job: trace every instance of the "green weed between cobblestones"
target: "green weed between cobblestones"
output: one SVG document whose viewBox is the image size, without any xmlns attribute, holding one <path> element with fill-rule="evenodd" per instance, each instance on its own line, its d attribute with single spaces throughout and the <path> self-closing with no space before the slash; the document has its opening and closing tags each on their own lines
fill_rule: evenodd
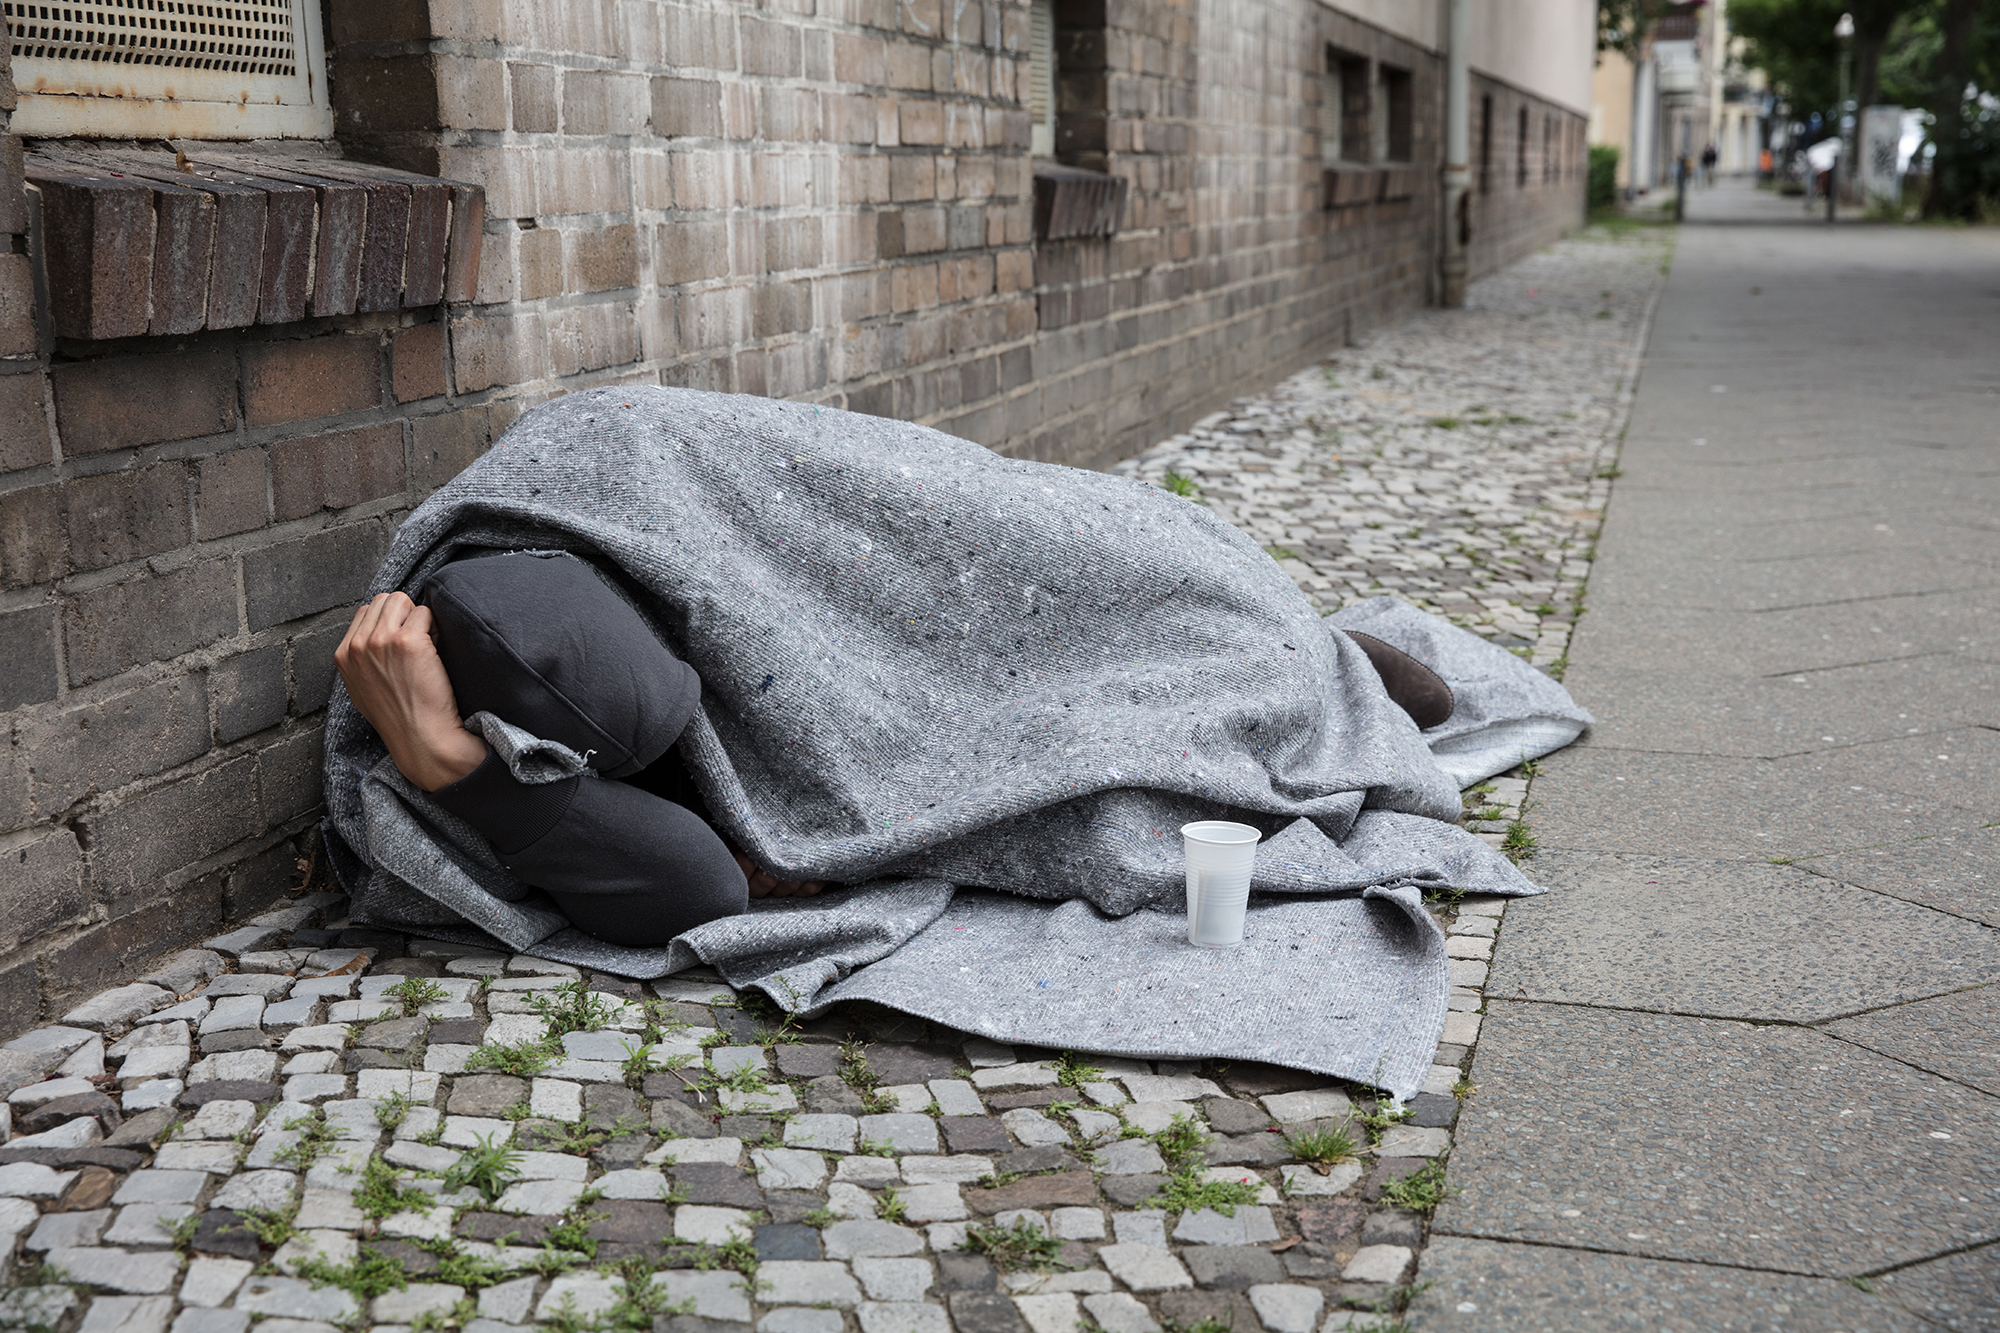
<svg viewBox="0 0 2000 1333">
<path fill-rule="evenodd" d="M 1469 1077 L 1461 1076 L 1454 1084 L 1451 1090 L 1453 1096 L 1460 1100 L 1468 1099 L 1477 1093 L 1477 1086 Z"/>
<path fill-rule="evenodd" d="M 1384 1103 L 1377 1103 L 1367 1109 L 1357 1111 L 1355 1117 L 1363 1126 L 1367 1134 L 1370 1148 L 1379 1145 L 1388 1126 L 1408 1122 L 1414 1115 L 1412 1109 L 1384 1110 Z"/>
<path fill-rule="evenodd" d="M 820 1207 L 810 1211 L 803 1216 L 802 1220 L 804 1224 L 817 1229 L 829 1226 L 841 1219 L 829 1209 L 824 1207 Z"/>
<path fill-rule="evenodd" d="M 1054 1266 L 1063 1245 L 1056 1238 L 1023 1217 L 1010 1228 L 975 1224 L 969 1227 L 962 1247 L 973 1253 L 983 1255 L 1002 1273 L 1029 1267 L 1044 1271 Z"/>
<path fill-rule="evenodd" d="M 470 1292 L 514 1279 L 518 1275 L 514 1270 L 488 1257 L 465 1252 L 454 1239 L 419 1239 L 413 1244 L 436 1258 L 436 1267 L 426 1276 L 429 1281 L 463 1287 Z M 510 1238 L 502 1236 L 500 1244 Z"/>
<path fill-rule="evenodd" d="M 251 1234 L 260 1244 L 273 1249 L 280 1247 L 297 1234 L 293 1222 L 300 1205 L 295 1202 L 282 1210 L 252 1209 L 238 1210 L 239 1228 Z"/>
<path fill-rule="evenodd" d="M 436 981 L 428 977 L 410 976 L 383 991 L 383 998 L 399 1003 L 405 1016 L 415 1016 L 425 1004 L 441 1002 L 449 999 L 449 993 Z"/>
<path fill-rule="evenodd" d="M 528 1005 L 550 1025 L 546 1041 L 558 1045 L 561 1036 L 571 1032 L 591 1032 L 609 1026 L 619 1010 L 616 1004 L 602 993 L 586 990 L 580 981 L 566 981 L 548 992 L 528 992 Z"/>
<path fill-rule="evenodd" d="M 603 1197 L 601 1190 L 585 1189 L 555 1223 L 547 1227 L 543 1246 L 545 1253 L 553 1254 L 558 1253 L 580 1254 L 592 1260 L 596 1257 L 598 1241 L 588 1234 L 590 1223 L 585 1211 Z"/>
<path fill-rule="evenodd" d="M 620 1116 L 610 1127 L 599 1127 L 581 1123 L 554 1122 L 536 1129 L 536 1145 L 542 1149 L 580 1156 L 587 1156 L 613 1139 L 637 1132 L 644 1128 L 643 1123 Z"/>
<path fill-rule="evenodd" d="M 506 1144 L 494 1142 L 491 1135 L 479 1138 L 477 1145 L 464 1151 L 456 1164 L 449 1169 L 443 1178 L 443 1190 L 449 1192 L 468 1187 L 475 1189 L 489 1202 L 495 1201 L 517 1175 L 522 1153 Z"/>
<path fill-rule="evenodd" d="M 477 1304 L 471 1297 L 459 1300 L 449 1311 L 427 1311 L 415 1319 L 410 1326 L 412 1333 L 449 1333 L 463 1328 L 478 1317 Z"/>
<path fill-rule="evenodd" d="M 1525 820 L 1516 819 L 1509 823 L 1500 847 L 1517 863 L 1530 859 L 1535 855 L 1538 845 Z"/>
<path fill-rule="evenodd" d="M 421 1190 L 404 1188 L 399 1184 L 397 1171 L 377 1153 L 370 1156 L 363 1168 L 361 1181 L 354 1195 L 355 1206 L 366 1217 L 377 1220 L 402 1212 L 429 1208 L 433 1202 L 433 1197 Z"/>
<path fill-rule="evenodd" d="M 561 1057 L 561 1047 L 557 1043 L 544 1039 L 512 1045 L 498 1044 L 481 1045 L 466 1061 L 465 1070 L 471 1072 L 488 1068 L 517 1077 L 531 1077 L 553 1066 Z"/>
<path fill-rule="evenodd" d="M 1056 1057 L 1052 1064 L 1059 1085 L 1080 1088 L 1088 1083 L 1102 1081 L 1105 1072 L 1102 1068 L 1090 1064 L 1073 1052 L 1065 1051 Z"/>
<path fill-rule="evenodd" d="M 1275 560 L 1296 560 L 1301 558 L 1300 553 L 1292 548 L 1280 545 L 1272 545 L 1262 549 Z"/>
<path fill-rule="evenodd" d="M 309 1259 L 296 1267 L 295 1275 L 306 1280 L 315 1288 L 334 1286 L 347 1291 L 359 1300 L 368 1300 L 392 1290 L 407 1289 L 407 1275 L 399 1262 L 372 1250 L 363 1250 L 346 1265 L 335 1265 L 322 1258 Z"/>
<path fill-rule="evenodd" d="M 200 1224 L 201 1214 L 197 1212 L 192 1212 L 187 1215 L 169 1224 L 165 1228 L 172 1238 L 172 1243 L 175 1248 L 184 1250 L 190 1243 Z"/>
<path fill-rule="evenodd" d="M 374 1109 L 375 1119 L 385 1130 L 393 1131 L 402 1125 L 411 1109 L 417 1105 L 407 1094 L 396 1092 L 378 1101 Z"/>
<path fill-rule="evenodd" d="M 1202 1149 L 1211 1139 L 1200 1121 L 1177 1113 L 1167 1127 L 1150 1136 L 1165 1160 L 1169 1173 L 1167 1181 L 1145 1206 L 1185 1212 L 1208 1208 L 1226 1216 L 1233 1216 L 1236 1207 L 1256 1201 L 1257 1188 L 1239 1181 L 1207 1181 L 1200 1177 L 1203 1166 Z"/>
<path fill-rule="evenodd" d="M 1169 470 L 1160 483 L 1163 489 L 1183 498 L 1195 499 L 1199 493 L 1199 488 L 1191 478 L 1176 471 Z"/>
<path fill-rule="evenodd" d="M 325 1122 L 322 1110 L 315 1109 L 310 1115 L 289 1120 L 283 1126 L 285 1130 L 299 1133 L 301 1138 L 297 1142 L 276 1151 L 272 1159 L 301 1172 L 308 1171 L 335 1139 L 332 1128 Z"/>
<path fill-rule="evenodd" d="M 1442 1159 L 1434 1159 L 1419 1170 L 1386 1182 L 1382 1189 L 1381 1198 L 1391 1206 L 1428 1214 L 1447 1198 L 1459 1192 L 1459 1187 L 1446 1185 L 1445 1164 Z"/>
<path fill-rule="evenodd" d="M 1356 1148 L 1350 1136 L 1342 1130 L 1333 1127 L 1312 1130 L 1294 1137 L 1287 1137 L 1287 1143 L 1293 1154 L 1302 1161 L 1317 1166 L 1328 1166 L 1350 1160 L 1356 1156 Z"/>
<path fill-rule="evenodd" d="M 1207 1316 L 1190 1323 L 1169 1318 L 1162 1322 L 1163 1333 L 1229 1333 L 1233 1330 L 1234 1310 L 1226 1317 Z"/>
<path fill-rule="evenodd" d="M 892 1185 L 883 1189 L 878 1206 L 878 1215 L 881 1220 L 893 1223 L 901 1223 L 907 1213 L 908 1202 L 901 1198 Z"/>
</svg>

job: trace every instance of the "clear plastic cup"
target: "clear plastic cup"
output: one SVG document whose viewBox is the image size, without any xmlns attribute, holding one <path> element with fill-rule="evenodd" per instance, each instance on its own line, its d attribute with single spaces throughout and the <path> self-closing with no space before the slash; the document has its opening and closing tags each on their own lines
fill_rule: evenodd
<svg viewBox="0 0 2000 1333">
<path fill-rule="evenodd" d="M 1200 821 L 1183 826 L 1188 898 L 1188 941 L 1195 946 L 1218 948 L 1236 947 L 1242 943 L 1248 893 L 1260 831 L 1248 825 L 1225 821 Z"/>
</svg>

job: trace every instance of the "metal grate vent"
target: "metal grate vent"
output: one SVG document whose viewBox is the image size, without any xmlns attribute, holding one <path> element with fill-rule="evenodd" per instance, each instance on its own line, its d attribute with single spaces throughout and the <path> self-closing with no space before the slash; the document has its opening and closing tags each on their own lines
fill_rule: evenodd
<svg viewBox="0 0 2000 1333">
<path fill-rule="evenodd" d="M 185 3 L 180 0 L 99 0 L 62 6 L 8 2 L 3 5 L 13 58 L 149 66 L 293 77 L 298 73 L 292 0 L 259 0 L 250 4 L 220 5 Z"/>
<path fill-rule="evenodd" d="M 330 137 L 333 124 L 327 94 L 318 0 L 243 0 L 214 4 L 190 0 L 72 0 L 64 5 L 0 0 L 8 31 L 14 80 L 21 97 L 12 132 L 37 138 L 223 138 Z"/>
</svg>

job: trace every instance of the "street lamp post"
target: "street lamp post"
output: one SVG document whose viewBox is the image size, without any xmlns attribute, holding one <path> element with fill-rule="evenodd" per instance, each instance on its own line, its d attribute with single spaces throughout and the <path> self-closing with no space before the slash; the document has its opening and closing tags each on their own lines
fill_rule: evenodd
<svg viewBox="0 0 2000 1333">
<path fill-rule="evenodd" d="M 1836 219 L 1836 209 L 1841 165 L 1847 156 L 1847 108 L 1851 70 L 1852 42 L 1855 26 L 1851 13 L 1843 13 L 1835 25 L 1834 34 L 1841 44 L 1839 75 L 1839 102 L 1836 109 L 1835 128 L 1838 149 L 1828 173 L 1827 206 L 1827 221 L 1832 224 Z"/>
</svg>

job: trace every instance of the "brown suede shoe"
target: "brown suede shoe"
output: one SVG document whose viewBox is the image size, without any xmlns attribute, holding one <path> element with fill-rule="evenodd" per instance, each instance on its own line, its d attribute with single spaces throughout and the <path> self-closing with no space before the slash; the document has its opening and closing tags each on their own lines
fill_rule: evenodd
<svg viewBox="0 0 2000 1333">
<path fill-rule="evenodd" d="M 1364 652 L 1382 680 L 1390 699 L 1408 713 L 1421 730 L 1435 727 L 1449 719 L 1455 709 L 1455 697 L 1446 682 L 1434 671 L 1402 651 L 1370 635 L 1349 630 L 1345 631 Z"/>
</svg>

